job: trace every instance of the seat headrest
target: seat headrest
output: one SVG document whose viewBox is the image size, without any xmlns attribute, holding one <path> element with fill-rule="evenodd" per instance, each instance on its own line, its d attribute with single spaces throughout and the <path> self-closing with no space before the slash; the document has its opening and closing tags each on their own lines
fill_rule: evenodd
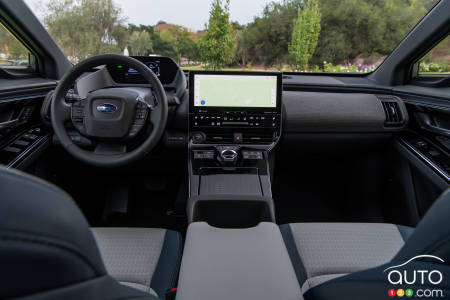
<svg viewBox="0 0 450 300">
<path fill-rule="evenodd" d="M 87 222 L 78 208 L 69 196 L 59 188 L 47 182 L 21 172 L 0 167 L 0 264 L 1 268 L 0 275 L 0 298 L 15 297 L 82 281 L 104 275 L 106 272 L 96 243 Z"/>
<path fill-rule="evenodd" d="M 414 231 L 410 238 L 406 242 L 394 259 L 394 260 L 405 261 L 415 256 L 425 254 L 437 256 L 445 261 L 445 264 L 450 264 L 450 224 L 449 220 L 450 214 L 450 188 L 435 201 L 435 202 L 427 212 Z"/>
</svg>

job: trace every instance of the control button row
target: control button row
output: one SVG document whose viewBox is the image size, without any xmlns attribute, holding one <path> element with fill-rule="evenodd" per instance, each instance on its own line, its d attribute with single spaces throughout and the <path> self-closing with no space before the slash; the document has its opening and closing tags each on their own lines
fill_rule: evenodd
<svg viewBox="0 0 450 300">
<path fill-rule="evenodd" d="M 249 127 L 255 127 L 276 128 L 279 123 L 279 119 L 278 116 L 258 115 L 254 115 L 242 117 L 237 117 L 217 116 L 202 114 L 196 114 L 191 117 L 191 125 L 194 127 L 226 127 L 230 126 Z"/>
<path fill-rule="evenodd" d="M 85 102 L 83 101 L 78 101 L 73 103 L 72 104 L 72 121 L 75 123 L 83 123 L 84 119 L 84 112 Z"/>
<path fill-rule="evenodd" d="M 272 123 L 267 125 L 263 123 L 257 122 L 242 122 L 238 123 L 222 122 L 218 122 L 202 123 L 194 121 L 192 124 L 195 127 L 203 126 L 218 127 L 230 125 L 239 125 L 245 127 L 276 127 L 278 123 L 274 122 Z"/>
<path fill-rule="evenodd" d="M 262 160 L 263 158 L 263 153 L 260 151 L 242 151 L 242 155 L 243 159 L 258 160 Z"/>
<path fill-rule="evenodd" d="M 278 119 L 277 116 L 258 115 L 242 116 L 237 116 L 217 115 L 197 114 L 198 115 L 193 115 L 193 119 L 198 121 L 209 120 L 230 121 L 267 121 L 265 120 L 271 121 L 275 121 Z"/>
<path fill-rule="evenodd" d="M 135 118 L 133 124 L 138 125 L 144 125 L 148 114 L 148 108 L 147 104 L 139 100 L 136 106 Z"/>
<path fill-rule="evenodd" d="M 22 121 L 27 119 L 32 115 L 34 108 L 33 106 L 28 106 L 24 108 L 22 112 L 20 117 L 20 121 Z"/>
<path fill-rule="evenodd" d="M 194 159 L 214 159 L 214 151 L 210 150 L 212 151 L 195 151 L 193 152 L 194 156 Z"/>
<path fill-rule="evenodd" d="M 38 138 L 38 136 L 34 134 L 28 133 L 25 134 L 21 137 L 27 140 L 34 140 Z"/>
</svg>

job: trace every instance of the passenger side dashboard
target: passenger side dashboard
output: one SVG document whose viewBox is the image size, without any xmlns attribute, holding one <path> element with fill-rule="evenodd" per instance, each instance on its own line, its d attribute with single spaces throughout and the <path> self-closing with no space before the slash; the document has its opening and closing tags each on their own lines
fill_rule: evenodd
<svg viewBox="0 0 450 300">
<path fill-rule="evenodd" d="M 332 132 L 339 133 L 386 132 L 400 131 L 405 128 L 408 121 L 408 114 L 405 106 L 403 102 L 400 98 L 389 95 L 382 95 L 355 93 L 335 93 L 313 92 L 302 92 L 286 91 L 283 93 L 284 115 L 284 131 L 287 133 L 328 133 Z"/>
</svg>

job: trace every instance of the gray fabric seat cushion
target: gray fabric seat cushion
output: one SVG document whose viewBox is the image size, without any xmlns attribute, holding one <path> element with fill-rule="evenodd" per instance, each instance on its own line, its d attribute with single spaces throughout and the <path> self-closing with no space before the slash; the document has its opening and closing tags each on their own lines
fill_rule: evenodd
<svg viewBox="0 0 450 300">
<path fill-rule="evenodd" d="M 372 223 L 295 223 L 284 225 L 280 227 L 300 284 L 304 293 L 309 289 L 324 282 L 347 274 L 364 270 L 389 262 L 405 243 L 405 239 L 412 233 L 412 228 L 390 224 Z"/>
<path fill-rule="evenodd" d="M 164 293 L 166 286 L 157 292 L 152 285 L 152 281 L 159 262 L 167 259 L 162 259 L 164 249 L 162 248 L 167 247 L 167 233 L 176 233 L 164 229 L 150 228 L 92 228 L 93 233 L 98 245 L 100 252 L 108 273 L 122 284 L 156 295 Z M 177 243 L 172 246 L 180 249 L 169 249 L 178 253 L 181 251 L 181 243 Z M 179 258 L 168 259 L 171 260 L 178 260 L 172 264 L 177 265 L 176 272 L 178 272 L 179 264 Z M 174 274 L 168 278 L 176 277 Z M 170 283 L 166 285 L 169 287 Z M 174 269 L 173 267 L 168 269 Z"/>
</svg>

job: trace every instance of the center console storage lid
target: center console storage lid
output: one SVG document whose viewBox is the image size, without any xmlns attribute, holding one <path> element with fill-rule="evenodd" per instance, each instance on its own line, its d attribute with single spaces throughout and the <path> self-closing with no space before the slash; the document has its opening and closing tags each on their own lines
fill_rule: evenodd
<svg viewBox="0 0 450 300">
<path fill-rule="evenodd" d="M 189 224 L 180 273 L 177 295 L 176 300 L 208 300 L 213 299 L 217 300 L 242 299 L 257 300 L 290 299 L 303 299 L 302 294 L 295 273 L 278 227 L 275 223 L 262 222 L 255 227 L 243 229 L 222 229 L 211 226 L 204 222 L 196 222 Z"/>
</svg>

